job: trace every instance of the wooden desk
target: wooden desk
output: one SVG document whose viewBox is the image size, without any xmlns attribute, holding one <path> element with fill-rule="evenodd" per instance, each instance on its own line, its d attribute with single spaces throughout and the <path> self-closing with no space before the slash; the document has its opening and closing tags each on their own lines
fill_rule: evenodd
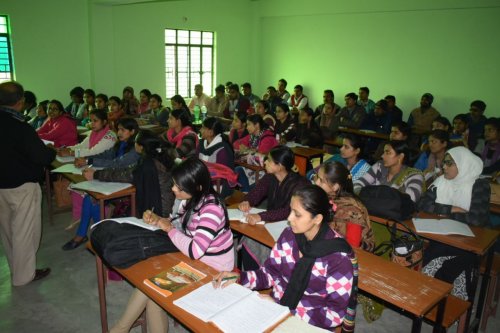
<svg viewBox="0 0 500 333">
<path fill-rule="evenodd" d="M 435 331 L 439 331 L 443 316 L 446 298 L 453 287 L 449 284 L 403 267 L 367 252 L 359 249 L 355 249 L 359 265 L 359 273 L 358 288 L 363 291 L 410 313 L 414 316 L 412 332 L 420 332 L 423 317 L 434 308 L 438 307 L 438 314 L 436 318 Z M 230 228 L 269 247 L 274 246 L 275 241 L 263 225 L 252 226 L 247 224 L 235 221 L 230 221 Z"/>
<path fill-rule="evenodd" d="M 84 191 L 95 199 L 99 201 L 100 211 L 100 215 L 101 219 L 105 219 L 105 201 L 117 198 L 125 197 L 130 196 L 131 204 L 131 216 L 136 217 L 137 212 L 136 211 L 136 187 L 132 186 L 126 189 L 107 195 L 101 193 L 90 191 Z"/>
<path fill-rule="evenodd" d="M 246 161 L 239 160 L 235 160 L 234 162 L 236 166 L 240 166 L 251 170 L 255 172 L 255 183 L 259 182 L 260 176 L 259 174 L 261 170 L 262 171 L 265 172 L 265 168 L 263 166 L 250 164 L 245 162 Z"/>
<path fill-rule="evenodd" d="M 366 137 L 379 139 L 384 140 L 389 140 L 389 134 L 383 133 L 379 133 L 372 131 L 360 129 L 355 129 L 343 127 L 340 127 L 339 130 L 340 132 L 345 133 L 353 134 L 354 135 Z"/>
<path fill-rule="evenodd" d="M 299 170 L 299 174 L 305 177 L 307 170 L 307 162 L 314 158 L 320 158 L 320 165 L 323 161 L 323 156 L 326 152 L 322 149 L 313 148 L 307 147 L 294 147 L 290 149 L 294 152 L 295 158 L 295 164 Z"/>
<path fill-rule="evenodd" d="M 496 183 L 490 183 L 491 188 L 490 205 L 490 212 L 495 214 L 499 214 L 500 216 L 500 184 Z"/>
<path fill-rule="evenodd" d="M 334 146 L 338 147 L 342 147 L 343 143 L 343 141 L 341 137 L 339 136 L 333 139 L 325 140 L 324 143 L 326 145 Z"/>
<path fill-rule="evenodd" d="M 477 331 L 480 323 L 488 286 L 489 282 L 491 269 L 493 260 L 494 250 L 493 246 L 500 234 L 500 230 L 482 228 L 484 227 L 469 226 L 476 237 L 469 237 L 458 235 L 441 235 L 425 233 L 417 233 L 424 238 L 461 249 L 475 254 L 478 258 L 472 283 L 473 287 L 471 298 L 474 301 L 479 281 L 480 263 L 482 257 L 486 257 L 486 264 L 476 309 L 476 316 L 473 322 L 469 325 L 470 318 L 474 303 L 469 309 L 467 317 L 466 326 L 472 331 Z M 387 225 L 393 225 L 388 219 L 372 216 L 370 216 L 370 220 L 376 223 Z M 426 213 L 420 213 L 418 217 L 423 218 L 440 218 L 435 215 Z M 411 219 L 404 221 L 409 228 L 416 232 L 414 225 Z"/>
</svg>

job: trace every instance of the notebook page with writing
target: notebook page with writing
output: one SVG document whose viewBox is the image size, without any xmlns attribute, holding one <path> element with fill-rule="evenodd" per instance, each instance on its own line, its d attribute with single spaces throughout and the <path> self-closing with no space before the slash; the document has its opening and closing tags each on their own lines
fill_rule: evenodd
<svg viewBox="0 0 500 333">
<path fill-rule="evenodd" d="M 232 284 L 225 288 L 214 289 L 212 283 L 207 283 L 184 296 L 174 301 L 173 304 L 181 308 L 202 320 L 206 322 L 210 321 L 212 316 L 234 304 L 252 293 L 252 291 L 237 284 Z"/>
<path fill-rule="evenodd" d="M 246 297 L 235 304 L 225 309 L 210 320 L 224 332 L 237 332 L 256 333 L 263 332 L 290 314 L 288 307 L 283 306 L 270 300 L 260 298 L 258 293 L 253 292 L 250 296 Z"/>
<path fill-rule="evenodd" d="M 227 209 L 228 213 L 229 220 L 232 221 L 239 221 L 242 223 L 246 223 L 246 214 L 240 210 L 238 209 Z M 251 208 L 249 212 L 247 213 L 252 214 L 257 214 L 266 210 L 262 209 L 256 208 Z M 264 224 L 264 221 L 263 221 L 256 223 L 259 224 Z"/>
</svg>

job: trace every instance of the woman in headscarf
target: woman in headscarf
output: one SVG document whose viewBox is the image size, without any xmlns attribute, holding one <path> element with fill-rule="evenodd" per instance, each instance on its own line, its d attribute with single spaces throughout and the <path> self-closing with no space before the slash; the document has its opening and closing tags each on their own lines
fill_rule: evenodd
<svg viewBox="0 0 500 333">
<path fill-rule="evenodd" d="M 447 152 L 443 161 L 443 175 L 437 178 L 422 198 L 419 204 L 419 209 L 426 212 L 433 213 L 465 223 L 478 226 L 483 226 L 487 224 L 488 218 L 490 191 L 488 180 L 479 178 L 483 168 L 483 164 L 480 158 L 475 155 L 468 149 L 464 147 L 454 147 Z M 423 273 L 453 284 L 452 294 L 465 300 L 470 300 L 471 294 L 472 271 L 477 259 L 473 253 L 432 241 L 430 245 L 424 252 L 424 262 Z"/>
</svg>

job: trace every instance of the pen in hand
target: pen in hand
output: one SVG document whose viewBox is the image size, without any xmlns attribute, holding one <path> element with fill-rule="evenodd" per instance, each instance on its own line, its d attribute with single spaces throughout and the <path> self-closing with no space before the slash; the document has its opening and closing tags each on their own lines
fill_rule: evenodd
<svg viewBox="0 0 500 333">
<path fill-rule="evenodd" d="M 225 277 L 219 280 L 222 281 L 233 280 L 233 279 L 235 280 L 239 277 L 237 276 L 227 276 L 229 277 Z M 213 281 L 217 281 L 217 280 L 214 276 Z"/>
</svg>

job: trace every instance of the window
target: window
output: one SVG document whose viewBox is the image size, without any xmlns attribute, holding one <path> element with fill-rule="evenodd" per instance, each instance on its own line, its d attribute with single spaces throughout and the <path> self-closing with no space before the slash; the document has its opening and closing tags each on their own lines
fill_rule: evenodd
<svg viewBox="0 0 500 333">
<path fill-rule="evenodd" d="M 8 17 L 5 15 L 0 15 L 0 82 L 8 81 L 14 79 L 13 71 L 12 54 L 10 40 L 10 35 Z"/>
<path fill-rule="evenodd" d="M 166 75 L 166 95 L 168 99 L 174 95 L 178 94 L 184 97 L 192 97 L 194 94 L 194 85 L 202 83 L 205 94 L 211 95 L 213 89 L 214 75 L 214 33 L 212 32 L 172 29 L 165 29 L 165 53 Z"/>
</svg>

